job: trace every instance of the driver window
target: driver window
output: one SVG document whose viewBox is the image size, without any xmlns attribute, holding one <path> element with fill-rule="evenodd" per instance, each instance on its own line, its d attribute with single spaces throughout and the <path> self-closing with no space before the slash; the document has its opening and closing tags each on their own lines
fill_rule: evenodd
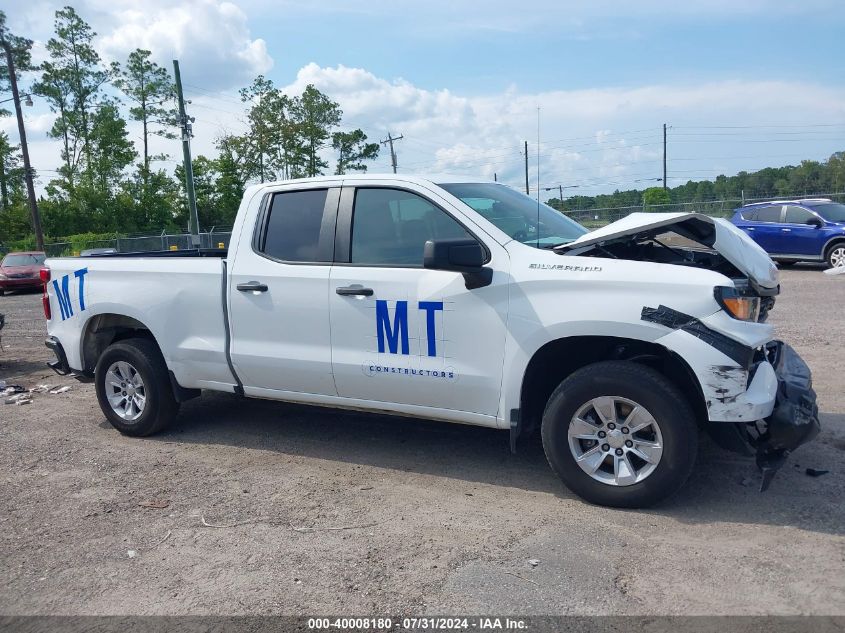
<svg viewBox="0 0 845 633">
<path fill-rule="evenodd" d="M 812 213 L 805 209 L 794 206 L 787 206 L 786 208 L 785 223 L 796 224 L 805 224 L 811 218 L 816 217 Z"/>
<path fill-rule="evenodd" d="M 357 188 L 355 196 L 352 224 L 351 251 L 351 262 L 362 264 L 408 266 L 422 266 L 425 241 L 452 238 L 473 238 L 454 218 L 428 200 L 411 192 L 386 188 Z"/>
</svg>

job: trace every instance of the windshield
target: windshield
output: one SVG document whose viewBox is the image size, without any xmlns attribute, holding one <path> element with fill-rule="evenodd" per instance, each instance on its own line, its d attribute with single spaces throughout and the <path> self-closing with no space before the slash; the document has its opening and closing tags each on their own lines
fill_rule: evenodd
<svg viewBox="0 0 845 633">
<path fill-rule="evenodd" d="M 45 261 L 45 255 L 37 254 L 10 254 L 5 257 L 0 265 L 7 267 L 14 267 L 38 265 Z"/>
<path fill-rule="evenodd" d="M 845 222 L 845 204 L 837 203 L 816 203 L 814 204 L 806 204 L 806 206 L 817 213 L 826 220 L 832 222 Z"/>
<path fill-rule="evenodd" d="M 528 245 L 546 249 L 571 242 L 587 232 L 581 225 L 552 208 L 533 199 L 504 185 L 491 183 L 449 183 L 438 185 L 466 204 L 512 238 Z"/>
</svg>

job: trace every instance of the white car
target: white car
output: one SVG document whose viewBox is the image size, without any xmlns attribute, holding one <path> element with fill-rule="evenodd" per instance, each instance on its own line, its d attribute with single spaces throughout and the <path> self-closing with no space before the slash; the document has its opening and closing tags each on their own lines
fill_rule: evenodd
<svg viewBox="0 0 845 633">
<path fill-rule="evenodd" d="M 104 415 L 123 434 L 141 436 L 161 430 L 177 413 L 180 403 L 207 389 L 253 397 L 397 414 L 497 428 L 509 432 L 512 449 L 520 435 L 539 426 L 549 463 L 569 488 L 592 503 L 629 507 L 651 505 L 680 488 L 694 467 L 699 426 L 728 448 L 757 454 L 765 486 L 787 453 L 819 432 L 809 369 L 791 348 L 775 340 L 765 317 L 779 289 L 776 268 L 764 251 L 730 223 L 695 214 L 635 214 L 592 233 L 560 213 L 502 184 L 455 178 L 355 174 L 255 185 L 245 192 L 225 255 L 218 251 L 167 252 L 49 259 L 43 272 L 49 347 L 55 350 L 54 370 L 93 380 Z"/>
</svg>

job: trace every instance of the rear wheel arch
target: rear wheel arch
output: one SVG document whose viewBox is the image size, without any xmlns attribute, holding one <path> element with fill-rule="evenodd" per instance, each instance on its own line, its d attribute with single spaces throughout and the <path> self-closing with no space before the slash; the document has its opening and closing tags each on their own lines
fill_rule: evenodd
<svg viewBox="0 0 845 633">
<path fill-rule="evenodd" d="M 563 380 L 579 369 L 598 362 L 612 360 L 635 362 L 651 367 L 660 373 L 682 393 L 695 415 L 697 424 L 702 425 L 708 420 L 706 402 L 700 383 L 691 368 L 678 354 L 659 344 L 647 341 L 622 337 L 602 336 L 573 336 L 550 341 L 537 350 L 528 363 L 524 372 L 520 392 L 520 408 L 519 425 L 521 433 L 529 432 L 539 426 L 544 410 L 552 394 Z"/>
<path fill-rule="evenodd" d="M 103 313 L 90 317 L 84 326 L 81 341 L 81 356 L 83 373 L 93 374 L 99 359 L 108 346 L 117 341 L 129 338 L 142 337 L 151 339 L 161 350 L 150 329 L 142 322 L 130 316 L 114 313 Z"/>
</svg>

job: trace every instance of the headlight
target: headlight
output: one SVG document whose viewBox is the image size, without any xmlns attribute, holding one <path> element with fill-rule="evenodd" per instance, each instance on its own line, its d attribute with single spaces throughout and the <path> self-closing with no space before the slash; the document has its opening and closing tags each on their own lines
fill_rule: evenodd
<svg viewBox="0 0 845 633">
<path fill-rule="evenodd" d="M 3 280 L 7 279 L 7 276 L 1 272 L 0 273 L 0 280 Z"/>
<path fill-rule="evenodd" d="M 758 320 L 760 309 L 760 297 L 755 295 L 747 294 L 741 290 L 733 287 L 715 287 L 714 294 L 716 300 L 723 309 L 732 317 L 739 320 L 755 322 Z"/>
</svg>

